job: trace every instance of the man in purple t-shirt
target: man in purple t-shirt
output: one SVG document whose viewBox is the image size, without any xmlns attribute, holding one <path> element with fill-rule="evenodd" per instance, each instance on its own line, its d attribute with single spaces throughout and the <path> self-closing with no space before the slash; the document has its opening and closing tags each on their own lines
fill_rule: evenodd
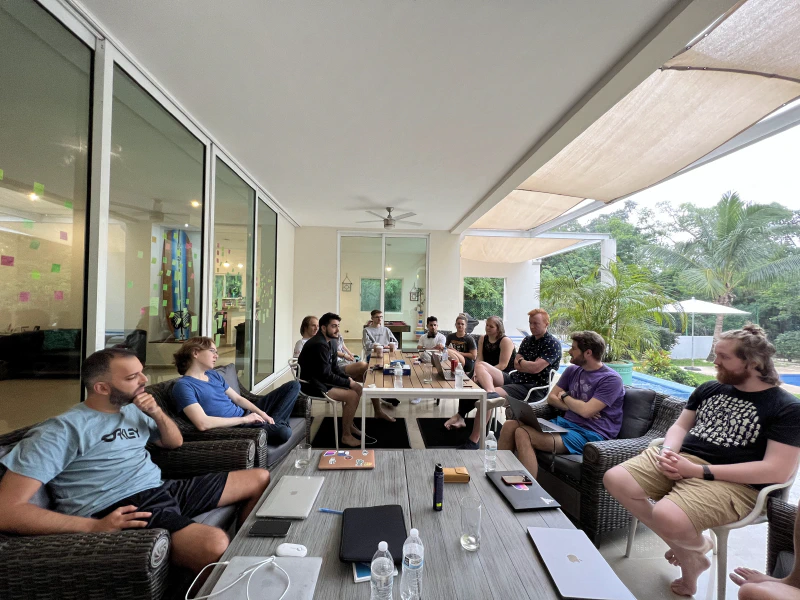
<svg viewBox="0 0 800 600">
<path fill-rule="evenodd" d="M 552 422 L 566 429 L 566 433 L 544 433 L 518 421 L 509 419 L 504 424 L 498 442 L 498 449 L 516 450 L 520 461 L 535 478 L 538 473 L 538 462 L 534 451 L 539 450 L 563 454 L 581 454 L 586 443 L 614 438 L 618 435 L 622 421 L 624 387 L 620 375 L 600 362 L 606 349 L 602 336 L 592 331 L 581 331 L 571 334 L 573 342 L 570 351 L 571 362 L 548 397 L 547 402 L 560 410 L 566 411 L 564 417 L 556 417 Z"/>
</svg>

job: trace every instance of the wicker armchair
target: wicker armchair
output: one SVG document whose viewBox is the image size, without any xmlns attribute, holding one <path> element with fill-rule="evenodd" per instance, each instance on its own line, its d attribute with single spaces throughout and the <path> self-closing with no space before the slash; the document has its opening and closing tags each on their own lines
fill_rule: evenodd
<svg viewBox="0 0 800 600">
<path fill-rule="evenodd" d="M 767 573 L 774 576 L 779 553 L 783 552 L 794 553 L 794 538 L 795 520 L 797 516 L 797 506 L 790 504 L 778 498 L 769 498 L 767 505 L 768 535 L 767 540 Z"/>
<path fill-rule="evenodd" d="M 587 443 L 581 456 L 558 456 L 555 460 L 566 468 L 555 468 L 552 473 L 549 468 L 553 465 L 552 454 L 537 452 L 540 464 L 539 483 L 562 504 L 562 509 L 578 521 L 581 527 L 595 544 L 599 544 L 599 536 L 603 533 L 628 526 L 630 515 L 606 490 L 603 484 L 603 478 L 606 471 L 643 451 L 653 439 L 663 437 L 668 429 L 677 419 L 686 401 L 655 392 L 654 406 L 649 429 L 639 437 Z M 553 419 L 559 412 L 544 400 L 531 405 L 538 418 Z"/>
<path fill-rule="evenodd" d="M 163 597 L 168 586 L 170 535 L 163 529 L 132 529 L 113 533 L 85 533 L 33 536 L 11 536 L 0 533 L 0 598 L 29 599 L 84 599 L 157 600 Z M 236 440 L 222 443 L 217 441 L 186 443 L 176 450 L 164 450 L 153 445 L 149 447 L 154 462 L 159 465 L 165 478 L 185 478 L 205 473 L 253 468 L 256 447 L 252 440 Z M 31 426 L 0 436 L 0 448 L 11 446 L 21 440 Z M 37 496 L 41 495 L 37 504 L 48 497 L 43 487 Z"/>
</svg>

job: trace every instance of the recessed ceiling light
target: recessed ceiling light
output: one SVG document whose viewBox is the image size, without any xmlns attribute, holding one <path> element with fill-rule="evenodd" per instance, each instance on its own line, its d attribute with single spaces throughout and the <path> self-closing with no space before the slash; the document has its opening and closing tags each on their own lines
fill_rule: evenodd
<svg viewBox="0 0 800 600">
<path fill-rule="evenodd" d="M 391 271 L 392 269 L 392 267 L 388 266 L 390 267 L 386 267 L 386 271 Z"/>
<path fill-rule="evenodd" d="M 196 200 L 192 200 L 191 202 L 191 206 L 195 208 L 200 207 L 201 203 L 200 202 Z"/>
<path fill-rule="evenodd" d="M 39 198 L 39 196 L 35 193 L 31 193 L 27 196 L 32 200 L 38 200 Z"/>
</svg>

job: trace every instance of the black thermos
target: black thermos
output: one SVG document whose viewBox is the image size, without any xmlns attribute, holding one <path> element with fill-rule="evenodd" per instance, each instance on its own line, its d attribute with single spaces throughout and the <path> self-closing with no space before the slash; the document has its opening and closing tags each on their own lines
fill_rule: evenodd
<svg viewBox="0 0 800 600">
<path fill-rule="evenodd" d="M 433 503 L 433 509 L 436 511 L 442 511 L 443 505 L 444 477 L 442 464 L 438 463 L 435 465 L 434 478 Z"/>
</svg>

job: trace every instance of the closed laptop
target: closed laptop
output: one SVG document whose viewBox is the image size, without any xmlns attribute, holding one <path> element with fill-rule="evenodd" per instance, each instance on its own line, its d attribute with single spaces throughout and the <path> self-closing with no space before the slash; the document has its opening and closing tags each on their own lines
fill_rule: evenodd
<svg viewBox="0 0 800 600">
<path fill-rule="evenodd" d="M 256 512 L 257 517 L 300 519 L 306 519 L 310 513 L 324 480 L 323 476 L 283 476 Z"/>
</svg>

